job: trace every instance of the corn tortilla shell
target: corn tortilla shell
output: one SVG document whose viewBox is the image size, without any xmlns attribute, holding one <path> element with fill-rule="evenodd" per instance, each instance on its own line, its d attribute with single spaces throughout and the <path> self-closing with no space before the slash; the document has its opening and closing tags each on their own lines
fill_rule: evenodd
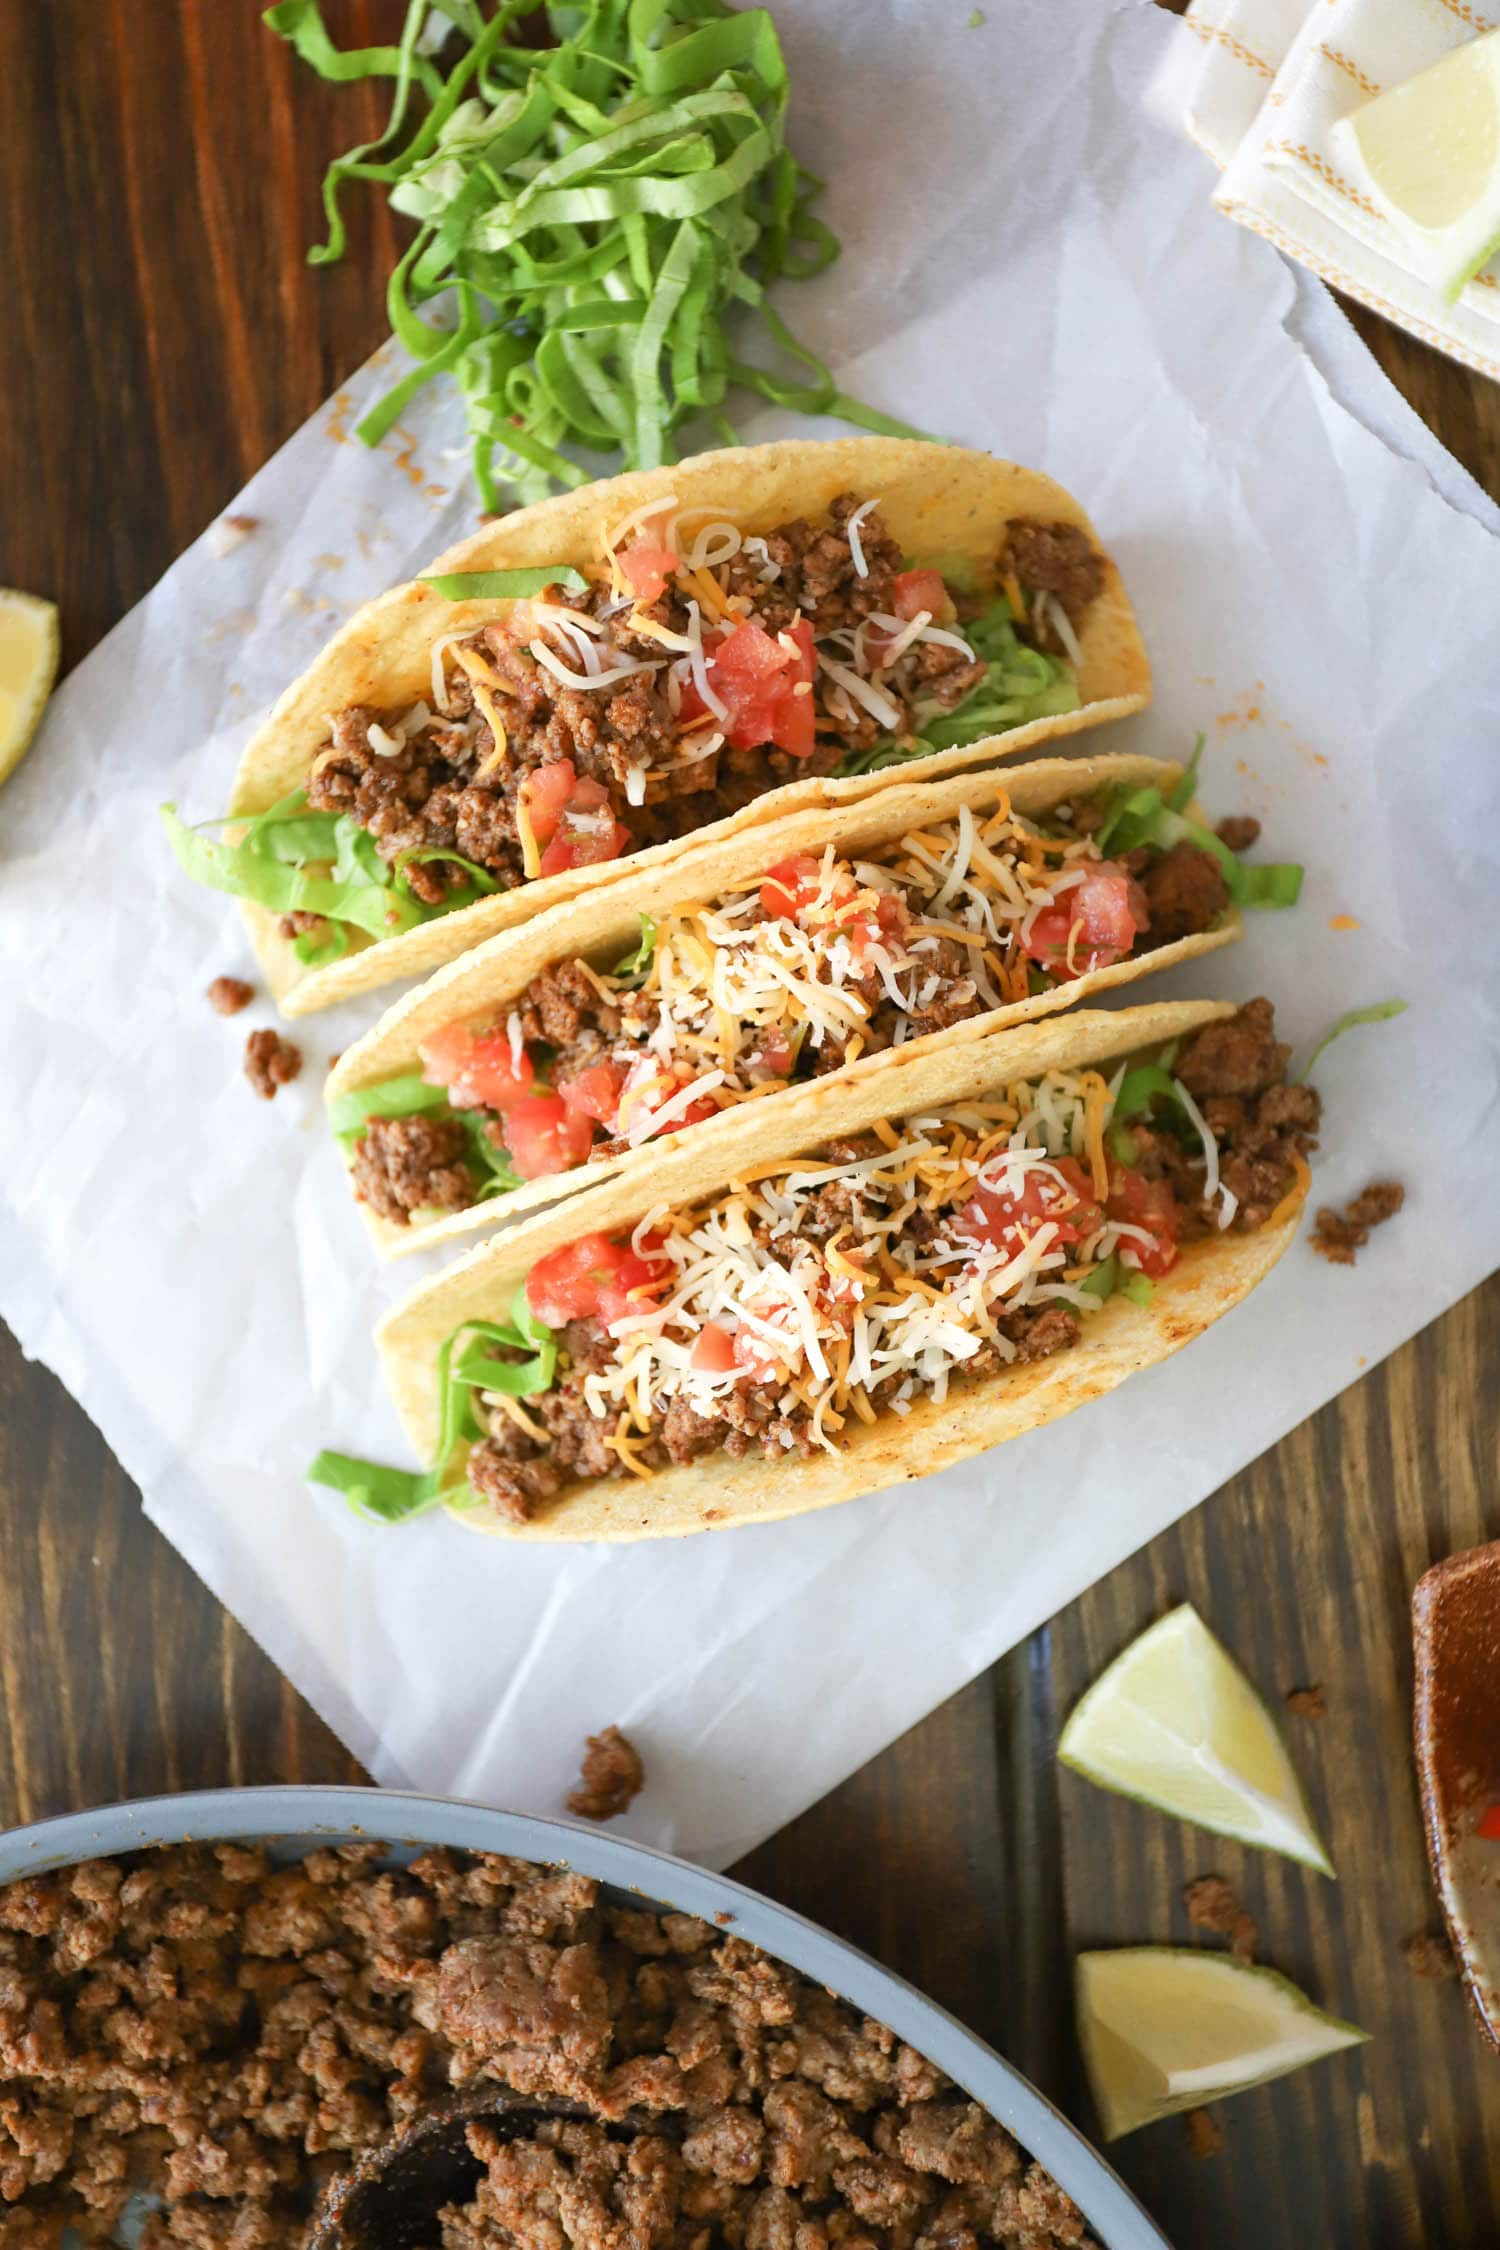
<svg viewBox="0 0 1500 2250">
<path fill-rule="evenodd" d="M 638 942 L 641 898 L 654 917 L 743 885 L 790 855 L 832 847 L 846 856 L 867 851 L 917 828 L 952 818 L 964 806 L 984 818 L 1004 795 L 1024 817 L 1042 818 L 1057 805 L 1107 788 L 1157 786 L 1166 794 L 1181 779 L 1182 766 L 1137 755 L 1054 760 L 997 773 L 961 773 L 930 782 L 894 782 L 877 794 L 832 811 L 810 807 L 684 854 L 646 887 L 624 881 L 584 895 L 472 949 L 394 1004 L 374 1027 L 344 1053 L 325 1085 L 327 1100 L 420 1068 L 419 1044 L 442 1026 L 467 1017 L 478 1023 L 495 1021 L 541 970 L 562 960 L 583 956 L 598 966 L 617 961 Z M 360 1204 L 361 1213 L 381 1255 L 398 1256 L 448 1243 L 578 1192 L 678 1146 L 680 1133 L 654 1139 L 638 1151 L 602 1159 L 424 1223 L 396 1225 Z M 1148 974 L 1171 969 L 1242 936 L 1242 917 L 1232 908 L 1216 929 L 1177 941 L 912 1042 L 898 1051 L 903 1060 L 1038 1019 Z M 889 1067 L 892 1055 L 881 1051 L 819 1081 L 840 1088 Z M 725 1130 L 743 1104 L 688 1129 L 695 1138 Z"/>
<path fill-rule="evenodd" d="M 757 1455 L 736 1463 L 721 1453 L 641 1478 L 595 1480 L 570 1487 L 536 1522 L 516 1526 L 477 1511 L 455 1509 L 459 1521 L 492 1535 L 531 1541 L 633 1541 L 778 1520 L 922 1477 L 1063 1415 L 1188 1344 L 1250 1291 L 1270 1270 L 1295 1235 L 1305 1183 L 1261 1231 L 1192 1244 L 1142 1307 L 1119 1295 L 1087 1319 L 1079 1345 L 1031 1365 L 1013 1365 L 967 1385 L 959 1379 L 944 1404 L 924 1399 L 905 1417 L 879 1412 L 873 1425 L 852 1424 L 838 1453 L 773 1461 Z M 377 1343 L 391 1393 L 413 1445 L 426 1460 L 437 1441 L 436 1360 L 443 1339 L 468 1320 L 505 1318 L 516 1285 L 541 1257 L 589 1232 L 623 1232 L 660 1205 L 675 1209 L 705 1199 L 743 1170 L 808 1153 L 884 1119 L 961 1101 L 1056 1068 L 1104 1067 L 1234 1013 L 1228 1003 L 1159 1003 L 1111 1013 L 1079 1011 L 901 1061 L 861 1081 L 820 1081 L 740 1118 L 737 1142 L 689 1137 L 658 1162 L 632 1169 L 476 1248 L 393 1310 L 377 1329 Z"/>
<path fill-rule="evenodd" d="M 1029 518 L 1076 525 L 1100 544 L 1084 512 L 1063 489 L 1041 474 L 981 453 L 929 443 L 873 437 L 793 441 L 708 453 L 675 467 L 602 481 L 510 514 L 450 550 L 431 566 L 432 574 L 590 563 L 611 527 L 653 498 L 674 495 L 680 507 L 729 516 L 744 531 L 764 531 L 801 514 L 818 516 L 841 491 L 854 489 L 878 498 L 891 533 L 911 556 L 965 557 L 988 572 L 1010 519 Z M 889 785 L 888 774 L 793 782 L 697 833 L 597 867 L 532 881 L 378 943 L 361 944 L 323 969 L 304 966 L 268 911 L 248 904 L 242 909 L 268 985 L 288 1017 L 307 1013 L 395 979 L 425 975 L 467 948 L 554 905 L 624 878 L 646 883 L 688 849 L 796 809 L 850 803 Z M 438 640 L 502 618 L 511 605 L 503 600 L 449 601 L 418 579 L 363 605 L 280 700 L 246 748 L 231 795 L 230 815 L 261 812 L 301 785 L 327 740 L 327 715 L 356 702 L 387 709 L 431 696 L 431 651 Z M 1107 560 L 1105 587 L 1084 621 L 1081 709 L 911 763 L 900 774 L 916 779 L 1013 756 L 1144 707 L 1152 687 L 1148 660 L 1117 570 Z"/>
</svg>

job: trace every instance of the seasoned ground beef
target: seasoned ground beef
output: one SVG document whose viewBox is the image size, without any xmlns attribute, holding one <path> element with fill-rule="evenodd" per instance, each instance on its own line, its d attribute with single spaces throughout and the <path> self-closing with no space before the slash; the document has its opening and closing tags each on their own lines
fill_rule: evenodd
<svg viewBox="0 0 1500 2250">
<path fill-rule="evenodd" d="M 689 1916 L 607 1904 L 587 1877 L 500 1857 L 427 1851 L 404 1870 L 382 1869 L 380 1844 L 326 1848 L 274 1870 L 259 1848 L 182 1846 L 25 1878 L 0 1892 L 0 2241 L 7 2250 L 55 2250 L 66 2224 L 92 2243 L 108 2240 L 136 2186 L 163 2199 L 145 2218 L 142 2250 L 300 2250 L 318 2191 L 366 2147 L 456 2086 L 493 2078 L 524 2092 L 574 2097 L 599 2121 L 550 2125 L 512 2145 L 476 2126 L 477 2192 L 433 2229 L 446 2250 L 684 2250 L 708 2240 L 731 2250 L 1055 2249 L 1089 2240 L 1075 2207 L 995 2123 L 892 2034 L 749 1945 Z M 599 2129 L 632 2109 L 662 2112 L 662 2131 L 622 2143 Z"/>
<path fill-rule="evenodd" d="M 1228 816 L 1217 824 L 1216 835 L 1233 853 L 1240 854 L 1250 849 L 1259 839 L 1262 825 L 1259 819 L 1252 816 Z"/>
<path fill-rule="evenodd" d="M 1289 1049 L 1276 1040 L 1272 1003 L 1257 997 L 1231 1017 L 1210 1024 L 1183 1043 L 1173 1073 L 1197 1100 L 1220 1145 L 1220 1180 L 1236 1200 L 1230 1231 L 1250 1232 L 1264 1225 L 1289 1189 L 1296 1175 L 1296 1162 L 1316 1147 L 1321 1104 L 1313 1087 L 1283 1082 Z M 1129 1129 L 1140 1169 L 1149 1177 L 1168 1178 L 1184 1214 L 1183 1239 L 1220 1232 L 1220 1207 L 1202 1202 L 1203 1171 L 1200 1152 L 1186 1138 L 1131 1121 Z"/>
<path fill-rule="evenodd" d="M 1221 865 L 1210 853 L 1188 841 L 1181 841 L 1163 854 L 1152 853 L 1139 877 L 1149 913 L 1149 945 L 1164 945 L 1207 930 L 1217 922 L 1230 901 Z"/>
<path fill-rule="evenodd" d="M 1393 1181 L 1378 1181 L 1363 1190 L 1341 1213 L 1329 1207 L 1319 1208 L 1311 1240 L 1313 1249 L 1330 1262 L 1352 1264 L 1375 1226 L 1382 1224 L 1403 1208 L 1405 1191 L 1401 1184 Z"/>
<path fill-rule="evenodd" d="M 623 1813 L 645 1785 L 645 1768 L 639 1753 L 617 1726 L 612 1724 L 599 1735 L 587 1737 L 579 1785 L 566 1797 L 567 1810 L 579 1817 L 602 1823 Z"/>
<path fill-rule="evenodd" d="M 577 959 L 564 961 L 537 974 L 517 1003 L 520 1033 L 526 1044 L 543 1044 L 558 1050 L 554 1076 L 563 1080 L 606 1040 L 618 1036 L 621 1020 L 619 1007 L 609 999 Z"/>
<path fill-rule="evenodd" d="M 303 1058 L 297 1046 L 272 1029 L 261 1029 L 249 1033 L 244 1054 L 244 1072 L 256 1094 L 264 1100 L 272 1100 L 280 1088 L 299 1077 Z"/>
<path fill-rule="evenodd" d="M 254 987 L 246 981 L 226 975 L 215 977 L 207 988 L 206 995 L 212 1008 L 221 1015 L 229 1016 L 241 1013 L 254 997 Z"/>
<path fill-rule="evenodd" d="M 381 1217 L 404 1227 L 415 1210 L 463 1210 L 473 1201 L 476 1186 L 467 1157 L 468 1142 L 464 1127 L 454 1119 L 417 1115 L 372 1119 L 353 1143 L 351 1165 L 356 1195 Z"/>
<path fill-rule="evenodd" d="M 1083 531 L 1069 524 L 1018 520 L 1010 523 L 1000 561 L 1000 571 L 1012 573 L 1024 588 L 1049 593 L 1059 601 L 1076 631 L 1104 586 L 1103 558 Z"/>
<path fill-rule="evenodd" d="M 1227 1938 L 1233 1958 L 1249 1962 L 1253 1959 L 1259 1940 L 1259 1929 L 1254 1917 L 1241 1905 L 1231 1885 L 1221 1876 L 1210 1874 L 1194 1879 L 1185 1886 L 1184 1899 L 1190 1924 L 1194 1929 L 1203 1929 Z"/>
</svg>

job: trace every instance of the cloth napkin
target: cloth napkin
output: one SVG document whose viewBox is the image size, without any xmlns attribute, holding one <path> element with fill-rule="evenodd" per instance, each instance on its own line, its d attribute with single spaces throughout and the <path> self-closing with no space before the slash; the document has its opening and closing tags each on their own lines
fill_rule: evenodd
<svg viewBox="0 0 1500 2250">
<path fill-rule="evenodd" d="M 1495 0 L 1195 0 L 1184 21 L 1187 31 L 1154 94 L 1218 164 L 1223 175 L 1214 199 L 1221 209 L 1342 290 L 1456 359 L 1500 380 L 1500 271 L 1493 262 L 1450 305 L 1412 270 L 1407 244 L 1350 173 L 1330 134 L 1334 123 L 1386 88 L 1408 79 L 1469 39 L 1500 26 Z"/>
</svg>

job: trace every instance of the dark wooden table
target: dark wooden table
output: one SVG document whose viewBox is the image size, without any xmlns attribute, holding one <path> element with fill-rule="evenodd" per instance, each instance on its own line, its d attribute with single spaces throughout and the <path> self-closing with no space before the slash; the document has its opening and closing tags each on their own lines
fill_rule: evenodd
<svg viewBox="0 0 1500 2250">
<path fill-rule="evenodd" d="M 1481 2046 L 1455 1985 L 1417 1981 L 1400 1953 L 1408 1934 L 1433 1925 L 1409 1753 L 1408 1589 L 1430 1559 L 1500 1532 L 1500 1278 L 1453 1311 L 751 1858 L 746 1878 L 848 1935 L 945 2002 L 1086 2121 L 1069 2001 L 1069 1955 L 1080 1943 L 1187 1938 L 1181 1885 L 1211 1867 L 1233 1879 L 1261 1921 L 1265 1956 L 1376 2035 L 1370 2048 L 1223 2106 L 1224 2154 L 1196 2159 L 1175 2120 L 1119 2145 L 1118 2165 L 1179 2244 L 1359 2250 L 1500 2243 L 1500 2063 Z M 336 96 L 294 67 L 243 0 L 0 0 L 0 232 L 11 263 L 0 343 L 0 578 L 59 600 L 68 662 L 79 659 L 376 341 L 393 236 L 383 214 L 364 208 L 346 264 L 320 273 L 304 265 L 326 154 L 353 139 L 363 93 Z M 352 1780 L 359 1768 L 140 1515 L 137 1494 L 77 1406 L 0 1331 L 0 1823 L 138 1793 L 226 1783 Z M 1104 1661 L 1166 1604 L 1193 1599 L 1269 1691 L 1323 1682 L 1327 1719 L 1296 1722 L 1298 1751 L 1342 1875 L 1338 1886 L 1191 1833 L 1058 1774 L 1052 1756 L 1058 1718 Z M 1500 393 L 1375 320 L 1355 315 L 1378 360 L 1481 482 L 1500 491 Z M 345 0 L 334 15 L 348 37 L 388 37 L 395 5 Z"/>
</svg>

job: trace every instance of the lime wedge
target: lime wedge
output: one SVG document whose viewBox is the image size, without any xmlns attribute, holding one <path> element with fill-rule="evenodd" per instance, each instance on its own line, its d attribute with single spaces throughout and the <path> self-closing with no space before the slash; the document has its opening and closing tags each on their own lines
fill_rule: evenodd
<svg viewBox="0 0 1500 2250">
<path fill-rule="evenodd" d="M 1192 1948 L 1148 1946 L 1082 1953 L 1075 1964 L 1080 2037 L 1088 2075 L 1107 2141 L 1161 2118 L 1265 2083 L 1330 2054 L 1364 2043 L 1370 2035 L 1321 2011 L 1299 1988 L 1273 1970 L 1240 1962 L 1224 1954 Z"/>
<path fill-rule="evenodd" d="M 1062 1762 L 1097 1784 L 1244 1843 L 1277 1851 L 1328 1874 L 1333 1872 L 1277 1726 L 1263 1700 L 1189 1604 L 1169 1613 L 1130 1645 L 1086 1692 L 1065 1727 L 1057 1751 Z"/>
<path fill-rule="evenodd" d="M 1333 139 L 1344 159 L 1411 249 L 1413 271 L 1451 300 L 1500 247 L 1500 32 L 1489 32 L 1456 49 L 1417 76 L 1386 91 L 1333 126 Z"/>
<path fill-rule="evenodd" d="M 34 735 L 56 675 L 59 657 L 59 625 L 57 608 L 48 601 L 15 590 L 0 588 L 0 783 L 6 779 L 24 755 Z"/>
</svg>

